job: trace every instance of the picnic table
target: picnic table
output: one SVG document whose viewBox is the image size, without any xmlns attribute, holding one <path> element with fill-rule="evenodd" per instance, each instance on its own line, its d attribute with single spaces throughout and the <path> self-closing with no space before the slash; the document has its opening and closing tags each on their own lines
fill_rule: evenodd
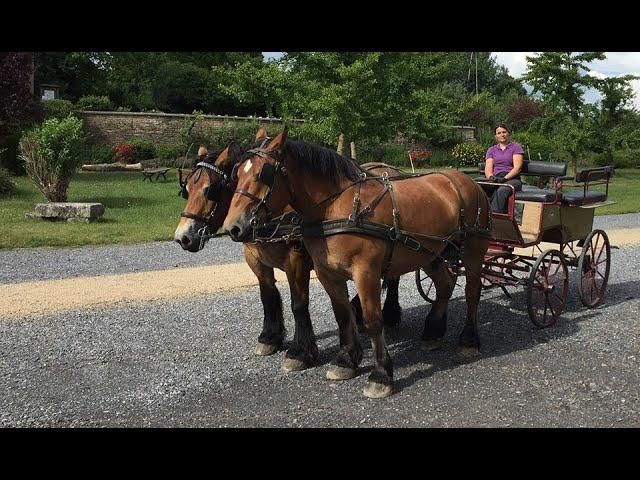
<svg viewBox="0 0 640 480">
<path fill-rule="evenodd" d="M 148 169 L 142 170 L 143 177 L 143 181 L 144 181 L 148 178 L 151 183 L 154 175 L 156 176 L 156 182 L 159 178 L 161 174 L 162 175 L 165 181 L 166 179 L 166 173 L 171 169 L 169 168 L 155 168 L 153 169 Z"/>
</svg>

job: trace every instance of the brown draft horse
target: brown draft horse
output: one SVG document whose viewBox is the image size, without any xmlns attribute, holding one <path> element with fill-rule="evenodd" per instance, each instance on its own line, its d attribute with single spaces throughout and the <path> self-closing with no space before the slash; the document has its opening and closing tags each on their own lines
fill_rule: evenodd
<svg viewBox="0 0 640 480">
<path fill-rule="evenodd" d="M 302 216 L 304 241 L 311 256 L 319 279 L 330 297 L 340 333 L 340 350 L 327 371 L 327 379 L 341 380 L 355 377 L 363 354 L 358 339 L 353 312 L 348 300 L 347 279 L 353 279 L 361 301 L 365 326 L 372 343 L 375 365 L 364 389 L 364 396 L 376 398 L 385 397 L 393 393 L 393 366 L 387 350 L 381 318 L 380 279 L 384 272 L 391 279 L 423 267 L 436 285 L 436 299 L 425 320 L 423 339 L 429 348 L 438 348 L 445 333 L 447 304 L 455 285 L 444 260 L 453 255 L 465 269 L 467 314 L 465 326 L 459 338 L 458 351 L 462 355 L 477 354 L 480 346 L 477 329 L 477 315 L 481 289 L 481 273 L 484 255 L 489 245 L 489 204 L 486 196 L 472 179 L 457 171 L 435 173 L 389 182 L 392 191 L 383 192 L 384 182 L 362 170 L 352 161 L 328 149 L 301 141 L 286 141 L 287 127 L 265 148 L 252 149 L 238 168 L 238 186 L 223 226 L 235 241 L 241 241 L 249 235 L 252 222 L 263 221 L 265 215 L 281 212 L 289 203 Z M 346 225 L 349 218 L 362 218 L 384 227 L 386 238 L 345 230 L 323 231 L 327 221 Z"/>
<path fill-rule="evenodd" d="M 264 314 L 262 331 L 259 336 L 255 351 L 256 355 L 270 355 L 282 349 L 286 332 L 283 316 L 281 296 L 276 286 L 274 267 L 286 272 L 291 294 L 291 306 L 295 321 L 294 337 L 283 362 L 283 370 L 288 371 L 302 370 L 312 366 L 317 362 L 318 350 L 308 310 L 310 271 L 313 267 L 311 259 L 302 242 L 287 245 L 283 243 L 258 243 L 248 242 L 244 244 L 245 260 L 258 279 Z M 259 129 L 253 144 L 247 147 L 234 142 L 224 149 L 210 165 L 216 169 L 205 166 L 194 169 L 186 180 L 183 195 L 188 200 L 173 238 L 184 249 L 191 252 L 199 252 L 204 246 L 203 227 L 207 226 L 210 233 L 217 232 L 226 216 L 236 184 L 231 180 L 233 167 L 239 162 L 247 149 L 261 145 L 267 137 L 266 130 Z M 385 325 L 392 326 L 400 322 L 401 310 L 398 301 L 398 280 L 388 282 L 388 290 L 383 311 Z M 374 171 L 381 173 L 388 170 L 381 165 L 371 165 Z M 354 297 L 357 309 L 359 304 Z M 290 211 L 288 206 L 283 210 Z"/>
</svg>

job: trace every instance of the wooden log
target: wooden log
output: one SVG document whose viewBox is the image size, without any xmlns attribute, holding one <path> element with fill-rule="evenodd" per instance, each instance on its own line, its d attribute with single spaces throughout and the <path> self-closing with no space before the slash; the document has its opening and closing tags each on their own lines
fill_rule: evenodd
<svg viewBox="0 0 640 480">
<path fill-rule="evenodd" d="M 141 163 L 132 164 L 113 163 L 109 164 L 95 164 L 83 165 L 82 168 L 83 171 L 96 171 L 100 172 L 119 171 L 141 171 L 144 169 Z"/>
</svg>

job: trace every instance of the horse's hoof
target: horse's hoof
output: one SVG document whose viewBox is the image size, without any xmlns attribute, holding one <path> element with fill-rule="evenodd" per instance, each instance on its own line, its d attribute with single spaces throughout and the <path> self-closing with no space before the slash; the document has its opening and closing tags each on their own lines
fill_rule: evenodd
<svg viewBox="0 0 640 480">
<path fill-rule="evenodd" d="M 469 358 L 474 357 L 480 355 L 479 347 L 459 346 L 456 349 L 456 353 L 457 355 L 465 358 Z"/>
<path fill-rule="evenodd" d="M 356 377 L 357 371 L 353 368 L 343 367 L 335 365 L 330 365 L 328 371 L 327 369 L 326 378 L 329 380 L 347 380 Z"/>
<path fill-rule="evenodd" d="M 424 351 L 428 352 L 436 350 L 441 348 L 443 344 L 442 340 L 436 339 L 432 339 L 428 340 L 423 340 L 421 348 Z"/>
<path fill-rule="evenodd" d="M 366 385 L 363 390 L 364 397 L 373 398 L 384 398 L 390 396 L 393 392 L 393 386 L 391 385 L 368 381 Z"/>
<path fill-rule="evenodd" d="M 271 355 L 277 352 L 278 350 L 278 345 L 266 344 L 259 342 L 258 342 L 255 349 L 255 354 L 259 356 L 266 356 Z"/>
<path fill-rule="evenodd" d="M 303 361 L 299 359 L 291 358 L 285 358 L 282 365 L 282 370 L 286 372 L 300 371 L 306 369 L 310 367 L 310 365 Z"/>
</svg>

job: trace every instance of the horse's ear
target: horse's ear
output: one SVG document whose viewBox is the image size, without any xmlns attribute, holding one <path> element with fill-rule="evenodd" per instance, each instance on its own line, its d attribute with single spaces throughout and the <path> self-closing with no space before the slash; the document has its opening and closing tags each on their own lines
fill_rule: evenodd
<svg viewBox="0 0 640 480">
<path fill-rule="evenodd" d="M 229 159 L 230 155 L 230 146 L 229 146 L 225 148 L 225 149 L 221 151 L 216 160 L 215 163 L 216 164 L 220 166 L 224 165 Z"/>
<path fill-rule="evenodd" d="M 255 140 L 258 140 L 263 139 L 267 137 L 267 132 L 265 128 L 263 127 L 261 127 L 257 132 L 255 138 Z"/>
<path fill-rule="evenodd" d="M 279 149 L 283 147 L 285 142 L 286 142 L 288 127 L 285 125 L 283 129 L 271 142 L 267 148 L 268 151 L 271 151 Z"/>
</svg>

